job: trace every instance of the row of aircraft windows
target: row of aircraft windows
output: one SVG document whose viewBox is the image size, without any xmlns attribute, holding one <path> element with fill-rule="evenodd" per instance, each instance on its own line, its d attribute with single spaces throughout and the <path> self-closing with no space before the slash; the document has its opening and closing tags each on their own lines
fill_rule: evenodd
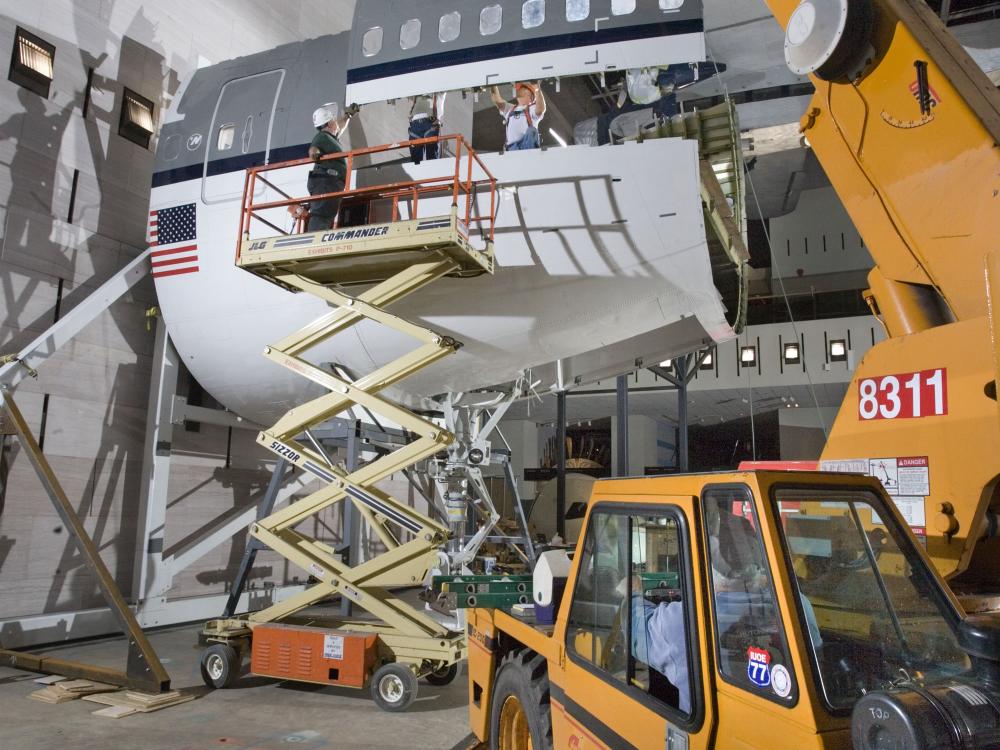
<svg viewBox="0 0 1000 750">
<path fill-rule="evenodd" d="M 524 0 L 521 10 L 521 24 L 523 29 L 531 29 L 541 26 L 545 20 L 546 0 Z M 503 9 L 500 4 L 485 6 L 479 13 L 479 31 L 481 36 L 489 36 L 497 33 L 502 26 Z M 461 12 L 454 11 L 440 16 L 438 27 L 438 40 L 443 43 L 454 41 L 461 33 Z M 421 20 L 409 19 L 400 26 L 399 44 L 402 51 L 411 49 L 419 45 L 421 33 Z M 367 57 L 375 56 L 381 51 L 383 43 L 383 27 L 377 26 L 366 30 L 362 42 L 362 54 Z M 565 17 L 568 22 L 585 21 L 590 15 L 590 0 L 565 0 Z M 627 15 L 636 11 L 636 0 L 611 0 L 611 13 L 616 16 Z M 685 0 L 658 0 L 659 8 L 665 11 L 678 10 Z"/>
</svg>

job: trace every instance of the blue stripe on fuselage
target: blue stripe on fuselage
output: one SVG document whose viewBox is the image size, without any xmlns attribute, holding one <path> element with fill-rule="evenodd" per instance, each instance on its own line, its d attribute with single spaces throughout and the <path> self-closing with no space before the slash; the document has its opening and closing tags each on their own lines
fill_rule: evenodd
<svg viewBox="0 0 1000 750">
<path fill-rule="evenodd" d="M 702 32 L 704 28 L 703 19 L 699 18 L 611 28 L 516 40 L 494 44 L 459 48 L 444 52 L 350 69 L 347 72 L 347 83 L 351 84 L 444 67 L 536 53 L 649 38 Z"/>
</svg>

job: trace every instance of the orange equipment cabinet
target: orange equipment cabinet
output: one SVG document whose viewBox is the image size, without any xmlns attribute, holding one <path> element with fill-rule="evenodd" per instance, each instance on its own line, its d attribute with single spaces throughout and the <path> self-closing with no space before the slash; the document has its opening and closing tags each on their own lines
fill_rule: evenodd
<svg viewBox="0 0 1000 750">
<path fill-rule="evenodd" d="M 325 684 L 340 685 L 363 688 L 376 663 L 378 652 L 377 635 L 327 630 L 321 628 L 268 623 L 258 625 L 253 629 L 251 670 L 255 675 Z"/>
</svg>

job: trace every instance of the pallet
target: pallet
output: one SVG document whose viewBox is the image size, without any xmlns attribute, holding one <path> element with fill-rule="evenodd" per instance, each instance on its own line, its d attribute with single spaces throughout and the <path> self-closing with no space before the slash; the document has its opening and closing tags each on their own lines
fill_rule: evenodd
<svg viewBox="0 0 1000 750">
<path fill-rule="evenodd" d="M 95 711 L 94 715 L 109 718 L 120 718 L 136 713 L 148 713 L 190 701 L 196 697 L 194 693 L 183 693 L 177 690 L 153 695 L 134 691 L 123 691 L 85 696 L 84 700 L 109 707 Z"/>
</svg>

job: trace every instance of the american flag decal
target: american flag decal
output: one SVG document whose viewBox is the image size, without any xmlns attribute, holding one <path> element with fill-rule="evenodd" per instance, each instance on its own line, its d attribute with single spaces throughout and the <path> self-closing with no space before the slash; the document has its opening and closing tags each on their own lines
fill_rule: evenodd
<svg viewBox="0 0 1000 750">
<path fill-rule="evenodd" d="M 154 278 L 198 272 L 196 209 L 195 202 L 181 205 L 150 211 L 149 225 L 150 245 L 159 248 L 152 253 L 152 269 Z"/>
</svg>

